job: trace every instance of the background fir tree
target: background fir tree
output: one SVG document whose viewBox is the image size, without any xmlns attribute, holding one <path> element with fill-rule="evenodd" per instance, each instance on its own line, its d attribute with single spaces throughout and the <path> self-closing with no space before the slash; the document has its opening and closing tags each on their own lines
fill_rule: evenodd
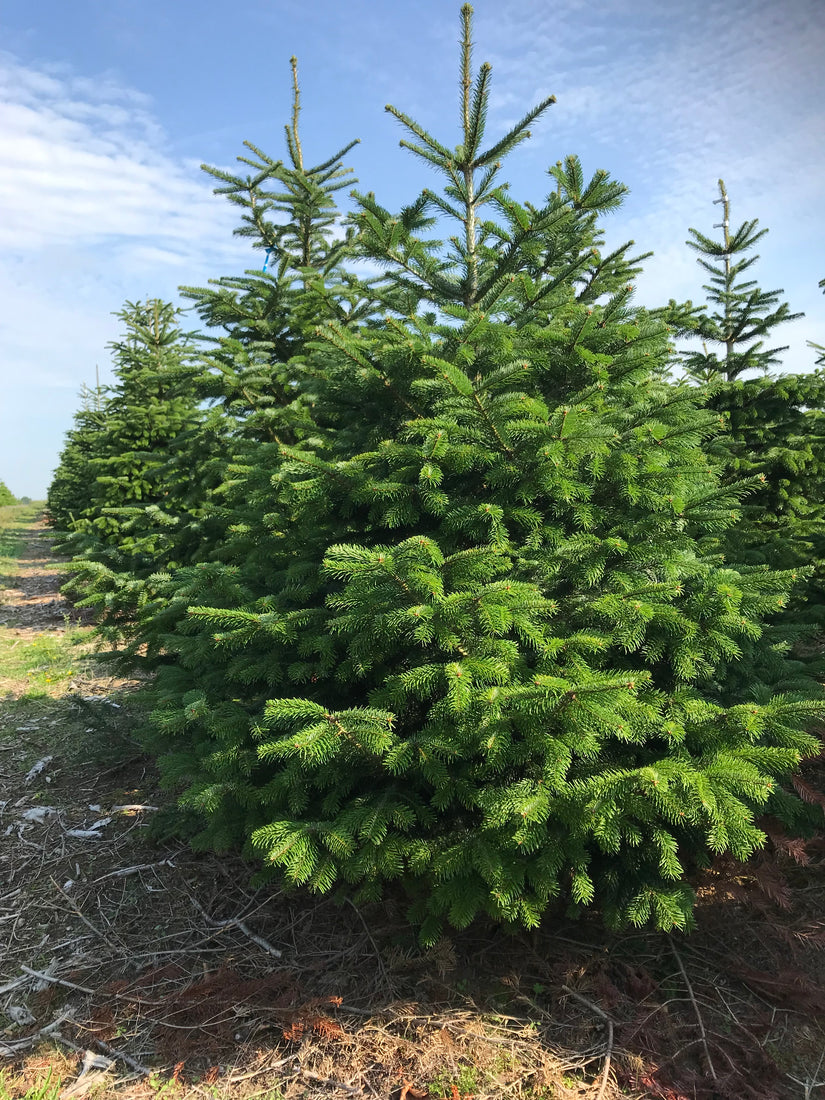
<svg viewBox="0 0 825 1100">
<path fill-rule="evenodd" d="M 765 571 L 743 574 L 703 551 L 703 539 L 736 519 L 740 486 L 721 484 L 702 444 L 718 420 L 695 405 L 696 390 L 664 380 L 669 348 L 666 326 L 633 306 L 628 245 L 604 258 L 596 242 L 598 217 L 619 205 L 624 189 L 601 171 L 587 182 L 575 157 L 550 170 L 554 188 L 540 204 L 517 203 L 500 180 L 501 164 L 553 101 L 540 102 L 505 137 L 484 146 L 491 68 L 471 73 L 470 6 L 462 8 L 460 144 L 452 148 L 392 107 L 409 136 L 404 143 L 445 180 L 393 216 L 369 194 L 361 195 L 351 248 L 385 266 L 383 317 L 352 326 L 331 315 L 286 367 L 294 401 L 273 417 L 273 438 L 249 448 L 247 466 L 230 469 L 241 491 L 227 503 L 227 530 L 237 535 L 229 553 L 178 576 L 168 601 L 189 612 L 162 641 L 172 660 L 158 671 L 154 740 L 167 782 L 186 789 L 181 800 L 203 820 L 199 843 L 219 847 L 242 840 L 286 880 L 325 892 L 337 884 L 360 898 L 377 898 L 388 881 L 405 885 L 425 943 L 436 939 L 445 920 L 460 928 L 480 914 L 533 927 L 556 897 L 574 909 L 596 902 L 609 921 L 685 928 L 691 923 L 691 873 L 721 851 L 743 859 L 766 839 L 756 820 L 766 806 L 792 825 L 802 805 L 780 782 L 819 742 L 804 731 L 821 706 L 810 691 L 757 704 L 729 683 L 744 643 L 758 648 L 764 616 L 780 607 L 791 577 Z M 432 235 L 450 219 L 459 232 L 443 241 Z"/>
<path fill-rule="evenodd" d="M 746 371 L 755 369 L 765 373 L 780 363 L 779 354 L 787 350 L 787 346 L 764 347 L 765 340 L 777 326 L 802 317 L 801 313 L 791 313 L 788 303 L 779 301 L 783 290 L 763 291 L 755 280 L 741 278 L 759 259 L 758 254 L 751 254 L 753 248 L 769 230 L 758 228 L 758 219 L 743 222 L 733 233 L 730 228 L 730 203 L 724 181 L 719 179 L 719 198 L 713 201 L 721 207 L 723 221 L 714 227 L 723 229 L 722 240 L 716 241 L 691 227 L 687 244 L 698 253 L 697 262 L 710 276 L 710 283 L 704 286 L 712 312 L 702 311 L 693 322 L 693 333 L 704 341 L 702 352 L 689 352 L 684 355 L 686 370 L 696 380 L 715 381 L 720 377 L 729 382 L 738 378 Z M 707 350 L 706 342 L 718 345 L 721 351 Z"/>
<path fill-rule="evenodd" d="M 141 581 L 156 569 L 158 559 L 165 557 L 168 533 L 179 520 L 167 504 L 179 498 L 193 478 L 168 460 L 177 440 L 198 421 L 201 415 L 193 388 L 190 339 L 177 327 L 177 312 L 171 304 L 151 299 L 144 303 L 128 303 L 119 314 L 126 330 L 124 338 L 112 345 L 116 383 L 107 389 L 102 407 L 86 411 L 86 435 L 70 439 L 51 494 L 58 512 L 72 515 L 64 545 L 75 556 L 68 590 L 80 598 L 80 606 L 94 606 L 101 612 L 101 629 L 111 628 L 113 637 L 131 620 L 142 597 Z M 85 505 L 72 514 L 67 509 L 69 489 L 77 495 L 84 472 L 89 473 Z M 89 444 L 89 452 L 79 450 L 79 443 Z"/>
<path fill-rule="evenodd" d="M 708 406 L 720 416 L 720 429 L 715 452 L 723 468 L 723 481 L 731 484 L 748 478 L 751 488 L 743 504 L 741 521 L 727 530 L 720 546 L 728 559 L 743 566 L 768 566 L 794 572 L 796 579 L 788 609 L 778 618 L 777 644 L 784 648 L 819 629 L 825 615 L 825 372 L 819 370 L 803 374 L 772 374 L 785 347 L 763 347 L 777 325 L 799 317 L 779 298 L 781 291 L 762 292 L 755 280 L 740 278 L 760 258 L 752 250 L 767 230 L 757 230 L 757 220 L 746 221 L 732 232 L 730 228 L 730 202 L 723 182 L 719 180 L 722 238 L 716 241 L 691 228 L 689 245 L 699 252 L 698 263 L 712 277 L 706 288 L 712 313 L 694 313 L 679 329 L 702 339 L 702 350 L 681 353 L 688 375 L 707 388 Z M 771 679 L 779 675 L 781 666 L 773 662 L 762 671 Z M 762 372 L 757 377 L 742 377 L 749 369 Z"/>
<path fill-rule="evenodd" d="M 93 388 L 84 385 L 80 394 L 81 405 L 74 417 L 73 428 L 68 432 L 47 496 L 48 521 L 63 536 L 69 533 L 75 520 L 90 506 L 90 491 L 96 476 L 93 462 L 105 428 L 106 417 L 105 408 L 107 399 L 104 388 L 98 384 Z"/>
<path fill-rule="evenodd" d="M 318 325 L 331 319 L 346 330 L 364 324 L 376 311 L 370 285 L 347 272 L 341 261 L 351 253 L 354 230 L 342 228 L 335 193 L 355 181 L 342 160 L 357 142 L 352 142 L 315 166 L 306 166 L 299 127 L 301 105 L 296 60 L 292 58 L 293 111 L 285 130 L 287 162 L 275 160 L 247 142 L 251 155 L 237 158 L 254 172 L 238 175 L 203 166 L 220 183 L 216 190 L 242 211 L 238 235 L 248 238 L 263 260 L 263 268 L 219 279 L 207 288 L 184 287 L 208 332 L 201 340 L 201 371 L 197 383 L 198 392 L 212 407 L 173 460 L 185 470 L 200 470 L 184 523 L 179 524 L 171 562 L 161 562 L 151 580 L 136 642 L 150 659 L 167 661 L 184 643 L 169 636 L 189 603 L 251 598 L 271 591 L 271 530 L 259 530 L 261 517 L 267 515 L 272 478 L 283 463 L 282 447 L 308 436 L 329 438 L 333 425 L 320 423 L 313 414 L 315 373 L 323 368 L 308 359 L 308 343 Z M 352 398 L 353 416 L 362 415 Z"/>
</svg>

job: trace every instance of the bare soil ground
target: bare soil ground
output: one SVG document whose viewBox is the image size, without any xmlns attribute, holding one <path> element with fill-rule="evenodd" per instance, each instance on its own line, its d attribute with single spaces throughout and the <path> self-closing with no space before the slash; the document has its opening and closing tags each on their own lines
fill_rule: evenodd
<svg viewBox="0 0 825 1100">
<path fill-rule="evenodd" d="M 136 685 L 109 677 L 80 633 L 81 658 L 48 685 L 20 673 L 10 655 L 0 667 L 0 1099 L 31 1097 L 49 1079 L 44 1096 L 240 1100 L 341 1100 L 346 1096 L 400 1100 L 648 1096 L 679 1100 L 698 1097 L 815 1098 L 825 1085 L 825 859 L 821 845 L 760 857 L 739 876 L 722 866 L 703 883 L 699 931 L 686 938 L 640 932 L 610 936 L 593 923 L 549 919 L 538 933 L 512 936 L 484 926 L 443 941 L 428 953 L 419 950 L 399 899 L 368 909 L 249 883 L 255 870 L 234 856 L 202 855 L 159 838 L 165 795 L 134 737 L 142 717 Z M 0 625 L 26 646 L 77 634 L 77 617 L 59 595 L 60 569 L 41 523 L 27 531 L 18 576 L 4 589 Z"/>
</svg>

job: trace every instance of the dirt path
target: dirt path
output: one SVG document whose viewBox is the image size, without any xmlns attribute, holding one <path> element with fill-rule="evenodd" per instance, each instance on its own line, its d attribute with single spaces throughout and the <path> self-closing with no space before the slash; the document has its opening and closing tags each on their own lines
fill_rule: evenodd
<svg viewBox="0 0 825 1100">
<path fill-rule="evenodd" d="M 63 630 L 68 622 L 83 622 L 83 615 L 72 608 L 59 591 L 62 578 L 52 547 L 53 538 L 44 520 L 40 518 L 32 522 L 26 533 L 16 575 L 11 586 L 0 590 L 0 625 L 7 626 L 20 636 Z"/>
</svg>

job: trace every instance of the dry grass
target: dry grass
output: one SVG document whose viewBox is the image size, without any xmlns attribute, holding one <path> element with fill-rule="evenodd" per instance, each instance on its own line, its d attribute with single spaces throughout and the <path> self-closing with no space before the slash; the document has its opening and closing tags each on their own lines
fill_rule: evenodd
<svg viewBox="0 0 825 1100">
<path fill-rule="evenodd" d="M 184 846 L 155 840 L 163 799 L 152 767 L 133 741 L 140 714 L 127 685 L 102 677 L 90 660 L 83 672 L 44 695 L 12 689 L 0 703 L 0 1052 L 0 1100 L 95 1098 L 190 1100 L 340 1100 L 351 1097 L 421 1100 L 592 1098 L 798 1097 L 818 1095 L 825 1038 L 825 867 L 814 846 L 805 865 L 777 854 L 768 870 L 785 878 L 785 910 L 764 900 L 767 869 L 754 864 L 733 881 L 722 867 L 703 887 L 700 931 L 685 940 L 640 933 L 609 937 L 594 923 L 571 924 L 558 917 L 537 933 L 512 936 L 482 925 L 422 953 L 405 918 L 402 898 L 369 909 L 250 884 L 253 869 L 233 856 L 198 855 Z M 43 574 L 55 571 L 36 532 L 32 560 Z M 13 629 L 30 629 L 22 600 Z"/>
</svg>

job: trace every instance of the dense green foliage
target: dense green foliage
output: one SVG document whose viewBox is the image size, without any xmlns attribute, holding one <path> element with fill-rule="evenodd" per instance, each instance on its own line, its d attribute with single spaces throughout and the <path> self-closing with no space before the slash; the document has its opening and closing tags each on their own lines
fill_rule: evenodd
<svg viewBox="0 0 825 1100">
<path fill-rule="evenodd" d="M 133 616 L 143 597 L 142 581 L 156 569 L 157 562 L 168 558 L 171 534 L 179 518 L 166 509 L 167 500 L 178 501 L 192 477 L 182 466 L 170 462 L 170 456 L 202 419 L 192 384 L 194 372 L 188 339 L 177 326 L 174 307 L 156 300 L 139 304 L 127 303 L 120 315 L 126 331 L 123 339 L 112 346 L 115 386 L 89 394 L 69 436 L 47 501 L 55 525 L 70 531 L 61 548 L 74 555 L 75 580 L 68 589 L 84 598 L 80 602 L 100 609 L 103 625 L 113 625 L 115 633 Z"/>
<path fill-rule="evenodd" d="M 538 203 L 514 201 L 501 177 L 502 163 L 553 101 L 538 103 L 506 136 L 484 145 L 491 69 L 470 70 L 470 8 L 462 8 L 460 144 L 453 149 L 395 108 L 407 149 L 433 166 L 443 182 L 393 215 L 370 193 L 353 193 L 356 211 L 341 231 L 333 194 L 347 181 L 346 149 L 307 170 L 298 130 L 298 85 L 284 165 L 251 146 L 247 177 L 210 170 L 242 215 L 241 233 L 267 255 L 266 269 L 186 291 L 212 335 L 191 371 L 180 338 L 151 422 L 164 428 L 137 451 L 122 414 L 126 400 L 144 408 L 157 378 L 158 330 L 125 314 L 133 338 L 117 348 L 122 391 L 93 423 L 79 422 L 97 489 L 86 501 L 60 505 L 82 555 L 76 584 L 155 672 L 152 744 L 166 778 L 199 825 L 194 843 L 219 848 L 243 844 L 275 874 L 322 892 L 338 886 L 359 898 L 379 898 L 389 882 L 403 886 L 425 943 L 477 916 L 533 927 L 556 898 L 573 910 L 596 903 L 608 921 L 685 928 L 691 923 L 693 874 L 720 852 L 744 859 L 766 839 L 759 818 L 767 810 L 794 828 L 805 814 L 785 779 L 819 743 L 807 730 L 822 707 L 812 682 L 792 694 L 772 695 L 759 670 L 789 664 L 765 627 L 785 604 L 795 571 L 752 567 L 720 552 L 740 518 L 740 501 L 760 480 L 750 451 L 741 452 L 743 478 L 713 452 L 720 413 L 705 406 L 717 391 L 668 376 L 672 335 L 664 321 L 633 304 L 633 281 L 644 257 L 604 246 L 601 218 L 621 204 L 626 189 L 600 170 L 588 180 L 573 155 L 550 169 L 551 189 Z M 358 260 L 380 265 L 380 278 L 358 277 Z M 65 501 L 78 483 L 64 459 Z"/>
<path fill-rule="evenodd" d="M 73 427 L 67 434 L 55 473 L 47 495 L 48 514 L 53 525 L 61 532 L 67 533 L 71 531 L 75 522 L 91 505 L 91 491 L 93 487 L 95 474 L 92 466 L 98 442 L 102 445 L 106 424 L 104 405 L 105 398 L 102 389 L 93 390 L 84 386 L 81 392 L 81 407 L 75 415 Z"/>
<path fill-rule="evenodd" d="M 4 482 L 0 481 L 0 506 L 8 505 L 16 503 L 16 499 Z"/>
<path fill-rule="evenodd" d="M 689 376 L 709 390 L 708 407 L 719 415 L 719 432 L 712 451 L 721 466 L 723 483 L 734 484 L 748 478 L 754 486 L 743 503 L 740 521 L 727 530 L 721 544 L 726 557 L 745 567 L 765 566 L 792 572 L 794 583 L 786 610 L 776 619 L 775 639 L 784 638 L 786 647 L 802 639 L 816 636 L 825 620 L 825 371 L 820 369 L 801 374 L 770 374 L 783 347 L 764 348 L 777 326 L 796 317 L 779 297 L 782 291 L 764 292 L 753 278 L 742 280 L 759 258 L 752 249 L 768 230 L 758 230 L 756 219 L 730 230 L 730 202 L 724 183 L 719 180 L 723 235 L 715 241 L 692 228 L 690 244 L 699 254 L 699 266 L 711 274 L 707 307 L 693 313 L 681 330 L 702 339 L 701 350 L 681 353 Z M 818 657 L 810 672 L 823 673 L 817 650 L 808 646 L 808 658 Z M 773 664 L 773 677 L 780 680 L 789 667 Z M 743 371 L 759 370 L 758 376 L 743 378 Z"/>
</svg>

